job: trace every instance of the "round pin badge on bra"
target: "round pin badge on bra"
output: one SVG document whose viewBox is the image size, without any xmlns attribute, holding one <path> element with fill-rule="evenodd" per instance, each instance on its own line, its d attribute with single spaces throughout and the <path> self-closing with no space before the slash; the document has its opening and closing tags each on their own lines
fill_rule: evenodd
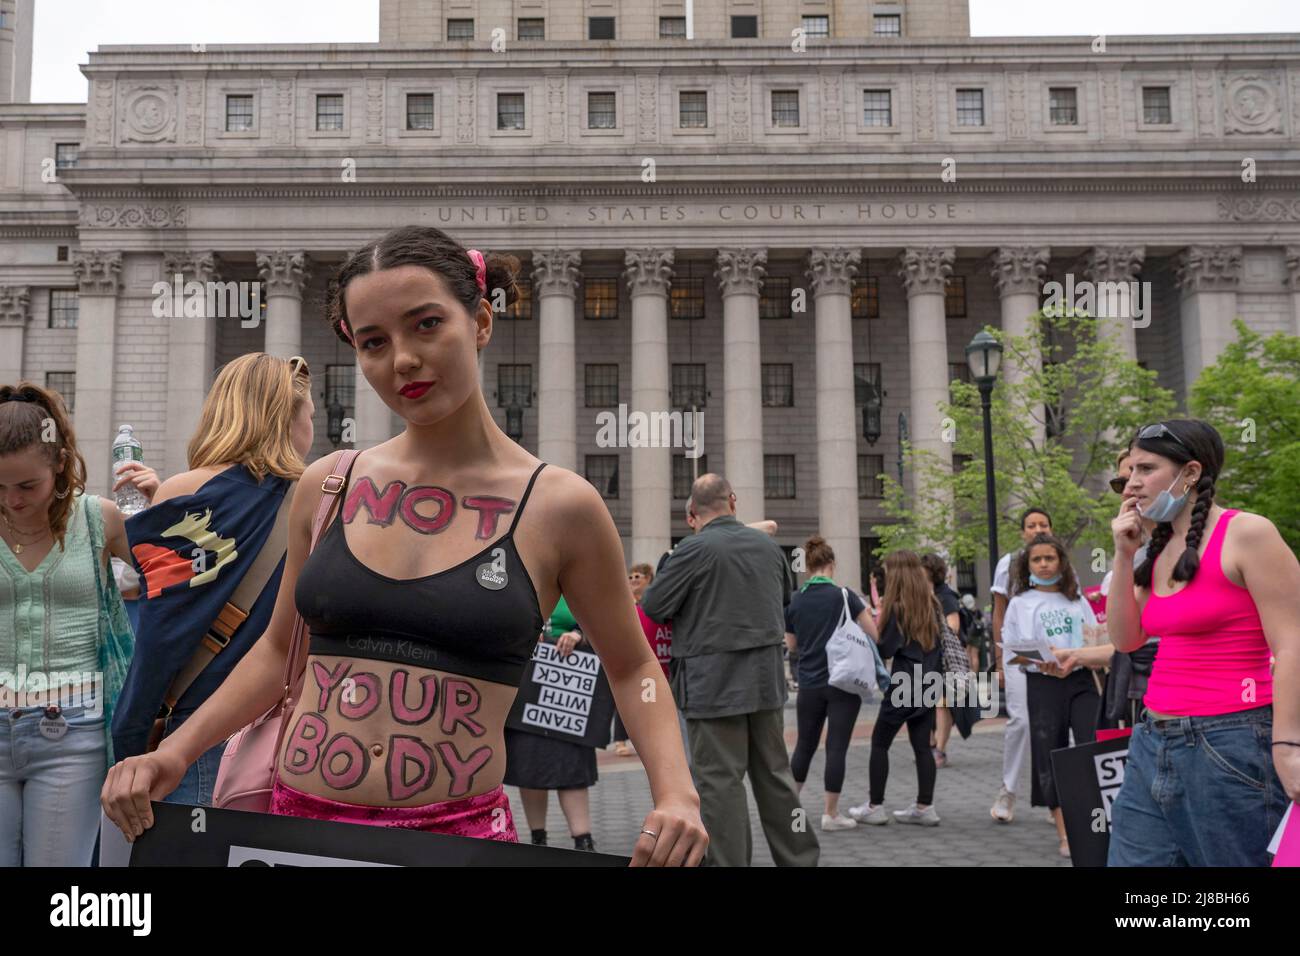
<svg viewBox="0 0 1300 956">
<path fill-rule="evenodd" d="M 493 560 L 479 565 L 476 570 L 476 578 L 480 586 L 489 590 L 501 590 L 508 584 L 508 577 L 505 567 L 505 553 L 503 548 L 495 548 L 492 553 Z"/>
</svg>

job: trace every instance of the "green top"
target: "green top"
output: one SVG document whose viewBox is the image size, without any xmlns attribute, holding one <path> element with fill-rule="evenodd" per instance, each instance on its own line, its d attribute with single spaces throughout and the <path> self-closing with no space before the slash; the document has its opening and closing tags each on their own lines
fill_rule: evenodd
<svg viewBox="0 0 1300 956">
<path fill-rule="evenodd" d="M 548 634 L 557 637 L 571 631 L 579 629 L 578 623 L 572 614 L 563 595 L 561 595 L 553 611 L 548 623 Z"/>
<path fill-rule="evenodd" d="M 98 645 L 100 606 L 97 579 L 88 525 L 87 494 L 76 498 L 62 549 L 56 543 L 34 571 L 27 571 L 8 546 L 0 547 L 0 670 L 17 675 L 21 665 L 28 672 L 89 674 L 100 670 Z"/>
</svg>

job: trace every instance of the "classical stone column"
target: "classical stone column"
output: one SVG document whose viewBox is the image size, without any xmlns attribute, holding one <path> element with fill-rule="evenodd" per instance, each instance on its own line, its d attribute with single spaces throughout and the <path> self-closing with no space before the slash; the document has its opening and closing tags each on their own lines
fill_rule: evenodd
<svg viewBox="0 0 1300 956">
<path fill-rule="evenodd" d="M 212 380 L 215 363 L 216 324 L 221 321 L 240 321 L 236 316 L 224 317 L 206 314 L 209 299 L 205 296 L 203 317 L 173 316 L 169 319 L 166 448 L 165 474 L 172 475 L 188 470 L 188 446 L 199 421 L 202 407 Z M 179 273 L 182 283 L 217 281 L 216 257 L 209 251 L 177 251 L 163 254 L 163 281 L 171 285 Z"/>
<path fill-rule="evenodd" d="M 350 447 L 360 450 L 372 447 L 390 439 L 395 433 L 392 411 L 370 385 L 363 373 L 358 359 L 354 368 L 354 389 L 355 441 Z"/>
<path fill-rule="evenodd" d="M 1028 335 L 1030 330 L 1030 317 L 1040 309 L 1039 291 L 1050 257 L 1050 250 L 1046 247 L 1019 246 L 998 248 L 990 258 L 990 268 L 994 284 L 1000 298 L 1001 312 L 1001 328 L 1007 335 L 1020 337 Z M 1040 405 L 1034 412 L 1034 441 L 1040 448 L 1045 437 L 1045 418 Z M 1020 380 L 1023 374 L 1020 369 L 1004 361 L 1002 375 L 1010 385 Z M 1032 358 L 1036 367 L 1041 369 L 1041 356 L 1037 355 Z"/>
<path fill-rule="evenodd" d="M 107 495 L 112 483 L 111 447 L 116 434 L 113 412 L 117 302 L 121 284 L 122 253 L 96 250 L 84 250 L 74 254 L 73 266 L 79 289 L 79 308 L 76 353 L 77 411 L 74 417 L 78 447 L 85 460 L 87 469 L 87 493 Z"/>
<path fill-rule="evenodd" d="M 1140 319 L 1136 316 L 1138 303 L 1133 301 L 1133 284 L 1145 260 L 1145 246 L 1094 246 L 1084 255 L 1084 277 L 1095 285 L 1094 312 L 1099 321 L 1099 333 L 1113 338 L 1130 360 L 1137 360 L 1135 319 L 1145 328 L 1149 322 L 1152 303 L 1144 297 L 1141 304 L 1147 315 Z"/>
<path fill-rule="evenodd" d="M 952 274 L 955 252 L 953 247 L 914 247 L 905 249 L 899 257 L 897 272 L 908 294 L 911 444 L 917 451 L 931 453 L 946 465 L 951 465 L 951 444 L 943 440 L 940 405 L 947 401 L 950 387 L 945 314 L 945 280 Z M 911 475 L 913 493 L 917 490 L 915 467 Z"/>
<path fill-rule="evenodd" d="M 1294 334 L 1300 335 L 1300 246 L 1288 246 L 1285 251 L 1285 262 L 1288 273 L 1287 283 L 1292 295 L 1292 299 L 1294 322 Z"/>
<path fill-rule="evenodd" d="M 257 253 L 256 259 L 261 285 L 261 297 L 267 304 L 264 352 L 284 359 L 301 353 L 301 323 L 303 290 L 310 276 L 307 256 L 301 251 L 274 250 Z"/>
<path fill-rule="evenodd" d="M 818 492 L 818 529 L 836 554 L 836 575 L 840 583 L 855 588 L 861 588 L 859 506 L 857 479 L 857 423 L 854 390 L 852 332 L 850 296 L 852 282 L 860 261 L 860 251 L 838 247 L 811 249 L 805 274 L 813 287 L 815 318 L 816 421 Z"/>
<path fill-rule="evenodd" d="M 1180 307 L 1184 364 L 1184 396 L 1189 395 L 1201 371 L 1215 361 L 1225 346 L 1233 340 L 1234 334 L 1231 324 L 1237 313 L 1237 293 L 1242 271 L 1242 246 L 1192 246 L 1180 251 L 1176 263 L 1176 278 L 1181 291 Z"/>
<path fill-rule="evenodd" d="M 668 342 L 668 291 L 673 275 L 674 250 L 657 248 L 635 248 L 625 252 L 626 277 L 632 301 L 631 355 L 632 376 L 631 411 L 644 413 L 657 420 L 656 413 L 671 411 Z M 632 532 L 629 556 L 633 562 L 655 560 L 671 547 L 671 485 L 673 448 L 665 444 L 661 447 L 632 447 L 631 452 Z"/>
<path fill-rule="evenodd" d="M 576 419 L 575 294 L 581 259 L 580 251 L 568 249 L 547 249 L 533 251 L 533 289 L 539 312 L 538 435 L 538 457 L 552 464 L 581 473 L 577 460 Z"/>
<path fill-rule="evenodd" d="M 29 286 L 0 286 L 0 384 L 16 385 L 23 377 L 23 363 L 25 327 L 30 314 L 29 309 L 31 297 Z"/>
<path fill-rule="evenodd" d="M 737 498 L 737 518 L 745 523 L 760 520 L 765 516 L 763 454 L 759 293 L 766 270 L 766 249 L 723 248 L 718 251 L 715 277 L 720 284 L 723 300 L 724 342 L 724 420 L 723 469 L 711 462 L 712 471 L 721 473 L 730 483 Z"/>
</svg>

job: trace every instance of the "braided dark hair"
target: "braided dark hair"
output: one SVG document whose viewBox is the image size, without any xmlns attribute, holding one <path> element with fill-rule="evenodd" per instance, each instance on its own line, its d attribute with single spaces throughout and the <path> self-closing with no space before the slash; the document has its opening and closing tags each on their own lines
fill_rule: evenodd
<svg viewBox="0 0 1300 956">
<path fill-rule="evenodd" d="M 1135 440 L 1134 447 L 1159 455 L 1183 467 L 1194 460 L 1203 467 L 1195 487 L 1196 497 L 1192 508 L 1190 524 L 1185 539 L 1185 548 L 1171 574 L 1172 581 L 1191 582 L 1199 567 L 1199 549 L 1210 509 L 1214 503 L 1215 487 L 1224 462 L 1225 451 L 1221 436 L 1210 424 L 1199 420 L 1170 420 L 1162 423 L 1177 439 L 1166 436 Z M 1172 522 L 1158 523 L 1148 544 L 1146 561 L 1134 571 L 1134 583 L 1141 587 L 1150 590 L 1155 563 L 1172 535 Z"/>
</svg>

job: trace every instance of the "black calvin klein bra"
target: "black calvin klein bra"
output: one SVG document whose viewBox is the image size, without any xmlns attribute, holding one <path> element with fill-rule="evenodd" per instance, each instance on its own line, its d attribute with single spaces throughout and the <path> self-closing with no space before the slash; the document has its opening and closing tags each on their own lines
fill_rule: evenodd
<svg viewBox="0 0 1300 956">
<path fill-rule="evenodd" d="M 335 518 L 305 562 L 295 588 L 295 603 L 309 630 L 311 655 L 337 655 L 407 664 L 518 687 L 544 625 L 535 588 L 519 556 L 513 536 L 542 464 L 533 472 L 507 532 L 474 555 L 449 569 L 419 578 L 399 580 L 377 573 L 357 559 L 346 543 L 341 513 L 348 485 L 346 476 Z"/>
</svg>

